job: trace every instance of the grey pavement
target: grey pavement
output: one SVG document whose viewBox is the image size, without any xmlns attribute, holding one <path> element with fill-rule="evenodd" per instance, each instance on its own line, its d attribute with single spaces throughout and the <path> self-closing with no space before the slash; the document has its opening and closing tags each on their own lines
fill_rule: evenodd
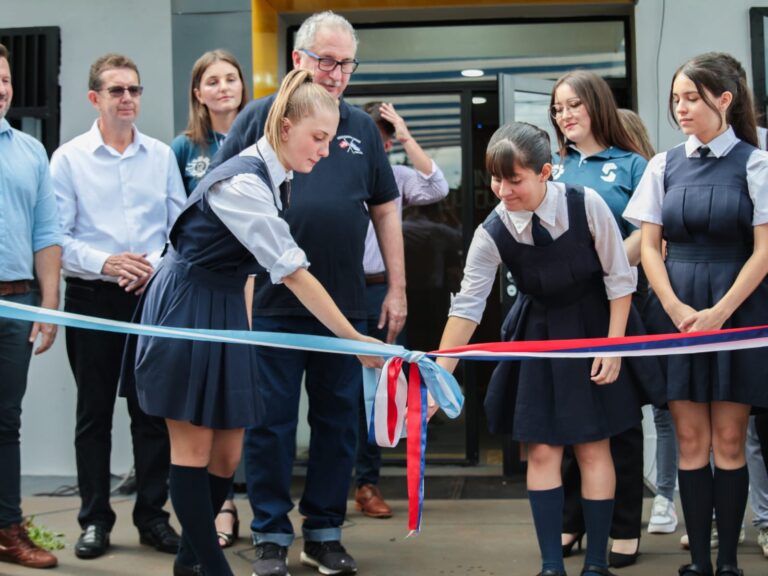
<svg viewBox="0 0 768 576">
<path fill-rule="evenodd" d="M 354 503 L 350 501 L 348 521 L 343 530 L 343 542 L 357 560 L 361 576 L 413 575 L 418 576 L 533 576 L 539 572 L 538 550 L 527 500 L 523 499 L 485 500 L 428 500 L 425 504 L 422 534 L 407 538 L 407 501 L 392 500 L 395 517 L 385 520 L 368 519 L 354 510 Z M 61 564 L 47 573 L 65 576 L 125 575 L 172 575 L 172 556 L 159 553 L 148 547 L 139 545 L 137 533 L 131 522 L 132 501 L 130 497 L 112 499 L 118 522 L 112 534 L 112 546 L 106 556 L 85 561 L 75 558 L 72 547 L 79 534 L 76 518 L 79 500 L 72 497 L 24 497 L 24 514 L 34 516 L 35 522 L 53 530 L 63 532 L 67 547 L 57 553 Z M 616 571 L 619 576 L 676 575 L 678 566 L 687 561 L 687 553 L 678 546 L 683 530 L 681 526 L 675 534 L 664 536 L 643 536 L 640 555 L 637 565 Z M 768 573 L 768 559 L 764 559 L 756 543 L 756 532 L 747 521 L 747 541 L 740 548 L 740 565 L 748 576 Z M 252 551 L 247 534 L 241 533 L 241 539 L 226 553 L 236 576 L 251 575 L 249 559 Z M 317 572 L 298 563 L 302 542 L 298 539 L 290 550 L 289 563 L 291 576 L 308 576 Z M 40 572 L 0 562 L 0 574 L 30 576 Z M 247 501 L 238 498 L 237 503 L 241 518 L 241 532 L 247 533 L 251 514 Z M 582 552 L 565 561 L 570 576 L 578 576 L 584 557 Z M 646 497 L 644 520 L 648 518 L 652 501 Z M 300 526 L 300 516 L 295 510 L 291 515 L 295 526 Z"/>
</svg>

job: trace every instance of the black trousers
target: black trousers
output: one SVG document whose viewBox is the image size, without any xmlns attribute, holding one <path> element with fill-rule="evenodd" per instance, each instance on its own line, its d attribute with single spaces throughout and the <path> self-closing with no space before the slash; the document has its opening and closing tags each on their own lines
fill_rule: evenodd
<svg viewBox="0 0 768 576">
<path fill-rule="evenodd" d="M 626 431 L 610 439 L 610 447 L 616 473 L 616 486 L 614 510 L 610 536 L 614 539 L 628 539 L 639 538 L 641 533 L 643 494 L 643 433 L 641 425 Z M 562 476 L 565 495 L 563 526 L 564 533 L 580 533 L 584 531 L 584 523 L 581 502 L 581 480 L 578 464 L 571 448 L 566 448 L 563 460 Z"/>
<path fill-rule="evenodd" d="M 77 386 L 75 449 L 81 507 L 78 517 L 80 525 L 98 524 L 112 530 L 116 517 L 110 505 L 110 479 L 111 435 L 113 415 L 125 338 L 122 334 L 90 330 L 66 328 L 66 343 L 68 358 Z M 134 391 L 127 397 L 137 485 L 137 495 L 133 513 L 133 523 L 141 529 L 170 516 L 163 509 L 168 497 L 168 477 L 170 457 L 169 442 L 165 423 L 162 419 L 145 415 L 140 408 Z M 131 320 L 138 301 L 137 297 L 124 291 L 116 284 L 98 281 L 68 279 L 65 295 L 65 311 L 121 321 Z"/>
</svg>

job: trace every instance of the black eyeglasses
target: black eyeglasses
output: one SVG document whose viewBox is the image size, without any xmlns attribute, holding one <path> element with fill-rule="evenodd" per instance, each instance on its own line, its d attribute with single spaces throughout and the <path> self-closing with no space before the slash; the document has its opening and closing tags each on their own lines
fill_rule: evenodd
<svg viewBox="0 0 768 576">
<path fill-rule="evenodd" d="M 112 98 L 122 98 L 125 92 L 127 91 L 131 97 L 136 97 L 140 96 L 143 92 L 143 86 L 137 85 L 132 85 L 128 86 L 113 86 L 101 89 L 100 91 L 107 91 Z"/>
<path fill-rule="evenodd" d="M 339 61 L 329 57 L 323 57 L 308 50 L 304 49 L 300 49 L 300 51 L 317 60 L 319 70 L 329 72 L 333 71 L 336 67 L 340 67 L 342 73 L 348 75 L 354 73 L 360 63 L 357 59 Z"/>
</svg>

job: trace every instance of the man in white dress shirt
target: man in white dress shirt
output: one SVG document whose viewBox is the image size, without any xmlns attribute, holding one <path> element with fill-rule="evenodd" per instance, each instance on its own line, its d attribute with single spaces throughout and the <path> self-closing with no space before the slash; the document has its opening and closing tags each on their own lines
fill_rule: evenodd
<svg viewBox="0 0 768 576">
<path fill-rule="evenodd" d="M 109 53 L 96 60 L 90 70 L 87 98 L 99 114 L 91 129 L 61 146 L 54 154 L 51 163 L 52 182 L 58 204 L 63 240 L 62 266 L 66 282 L 65 311 L 130 322 L 140 295 L 161 257 L 169 231 L 187 198 L 174 156 L 169 146 L 140 133 L 134 124 L 139 113 L 142 91 L 137 66 L 127 57 Z M 77 386 L 77 415 L 75 445 L 81 506 L 78 519 L 83 531 L 74 549 L 78 558 L 95 558 L 105 553 L 116 516 L 110 506 L 110 463 L 112 419 L 124 343 L 124 335 L 70 328 L 66 330 L 67 353 Z M 149 417 L 140 410 L 135 395 L 127 398 L 131 422 L 137 489 L 133 518 L 142 542 L 166 553 L 176 553 L 180 539 L 168 522 L 168 513 L 162 510 L 168 496 L 169 444 L 163 420 Z"/>
</svg>

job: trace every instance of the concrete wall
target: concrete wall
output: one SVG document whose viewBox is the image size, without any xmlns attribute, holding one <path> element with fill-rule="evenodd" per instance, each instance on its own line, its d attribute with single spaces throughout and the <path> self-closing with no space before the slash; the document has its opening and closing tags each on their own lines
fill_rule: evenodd
<svg viewBox="0 0 768 576">
<path fill-rule="evenodd" d="M 636 7 L 635 25 L 637 64 L 637 90 L 640 114 L 648 127 L 657 149 L 664 150 L 685 139 L 669 120 L 667 112 L 668 97 L 673 73 L 680 65 L 693 56 L 708 51 L 727 51 L 742 62 L 749 76 L 751 85 L 751 68 L 749 20 L 749 8 L 756 6 L 765 6 L 765 2 L 747 0 L 639 0 Z"/>
<path fill-rule="evenodd" d="M 134 59 L 141 73 L 141 80 L 145 88 L 138 125 L 143 132 L 167 142 L 173 137 L 171 21 L 170 0 L 132 0 L 128 2 L 113 0 L 0 0 L 1 25 L 5 28 L 33 26 L 58 26 L 61 30 L 61 138 L 63 142 L 89 129 L 96 116 L 95 111 L 86 99 L 88 68 L 98 56 L 109 51 L 124 53 Z M 74 447 L 75 386 L 66 357 L 64 342 L 64 329 L 60 331 L 53 349 L 32 361 L 28 388 L 23 407 L 22 444 L 22 470 L 24 474 L 75 475 Z M 118 473 L 128 470 L 132 463 L 127 414 L 124 401 L 120 400 L 116 411 L 113 458 L 113 472 Z"/>
</svg>

